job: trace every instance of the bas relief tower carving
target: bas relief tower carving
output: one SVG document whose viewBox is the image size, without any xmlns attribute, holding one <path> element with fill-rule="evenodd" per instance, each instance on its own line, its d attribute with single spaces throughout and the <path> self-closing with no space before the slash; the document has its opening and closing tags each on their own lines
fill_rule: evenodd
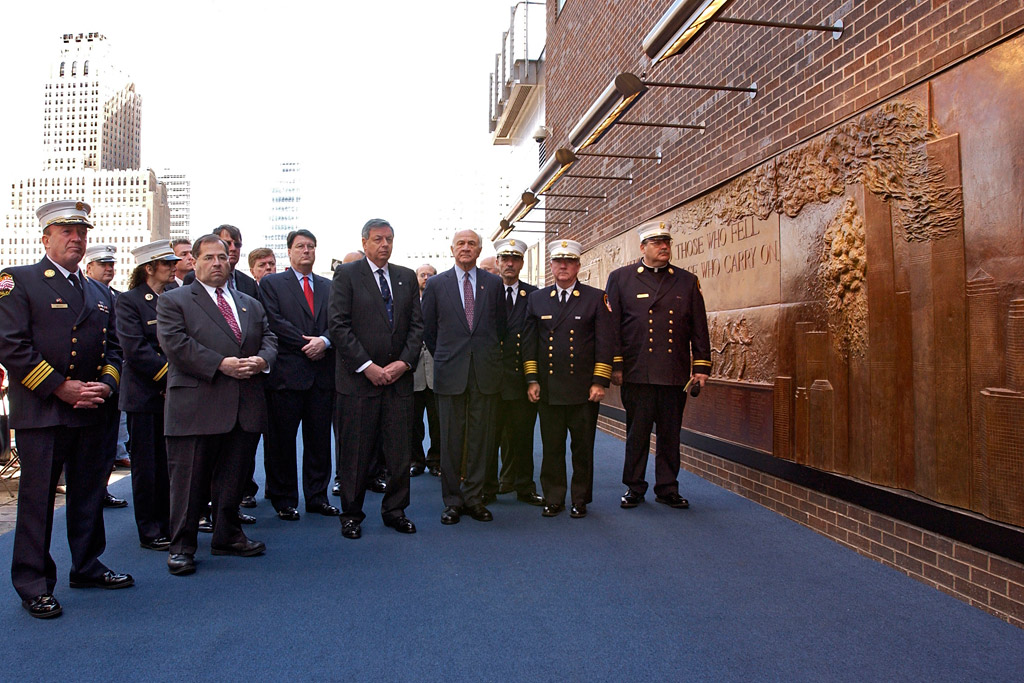
<svg viewBox="0 0 1024 683">
<path fill-rule="evenodd" d="M 986 155 L 991 136 L 1003 135 L 1009 149 L 1024 152 L 1024 134 L 1002 119 L 1020 120 L 1011 96 L 993 96 L 991 78 L 1024 78 L 999 71 L 1008 63 L 998 49 L 959 73 L 957 69 L 841 124 L 806 143 L 769 160 L 714 191 L 660 216 L 674 231 L 673 262 L 699 276 L 708 309 L 714 367 L 708 389 L 687 406 L 683 427 L 812 467 L 899 489 L 1019 526 L 1024 525 L 1024 292 L 1022 212 L 1009 224 L 999 224 L 994 216 L 1014 216 L 1014 207 L 994 212 L 983 196 L 994 182 L 1020 197 L 1018 174 L 1000 172 L 1000 160 Z M 611 270 L 640 256 L 634 234 L 627 233 L 594 247 L 583 259 L 587 279 L 600 287 Z"/>
</svg>

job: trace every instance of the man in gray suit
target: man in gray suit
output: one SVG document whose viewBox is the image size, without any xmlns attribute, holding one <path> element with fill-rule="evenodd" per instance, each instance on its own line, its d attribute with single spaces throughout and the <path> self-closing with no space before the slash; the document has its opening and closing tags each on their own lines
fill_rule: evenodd
<svg viewBox="0 0 1024 683">
<path fill-rule="evenodd" d="M 416 276 L 413 270 L 389 263 L 394 239 L 393 227 L 384 219 L 371 219 L 362 228 L 362 241 L 365 258 L 338 267 L 334 275 L 329 306 L 329 332 L 337 357 L 335 372 L 337 397 L 342 413 L 349 418 L 342 423 L 340 468 L 342 536 L 358 540 L 365 515 L 362 510 L 370 468 L 379 442 L 390 477 L 381 505 L 383 523 L 401 533 L 415 534 L 415 526 L 403 513 L 409 502 L 409 467 L 412 444 L 409 431 L 413 407 L 413 371 L 420 354 L 423 327 Z"/>
<path fill-rule="evenodd" d="M 433 389 L 434 385 L 433 358 L 423 345 L 419 361 L 414 373 L 414 409 L 413 420 L 416 439 L 413 448 L 410 476 L 418 476 L 426 470 L 433 476 L 440 476 L 439 456 L 440 450 L 439 426 L 435 399 Z M 426 282 L 438 272 L 431 264 L 423 264 L 416 271 L 420 300 L 426 287 Z M 430 444 L 428 450 L 424 452 L 423 441 L 429 431 Z M 423 416 L 426 411 L 428 429 L 424 428 Z"/>
<path fill-rule="evenodd" d="M 481 236 L 471 229 L 455 233 L 451 247 L 456 266 L 429 279 L 422 300 L 425 342 L 434 359 L 434 391 L 437 398 L 441 437 L 441 469 L 442 491 L 445 508 L 441 520 L 443 524 L 457 524 L 463 511 L 479 521 L 491 521 L 492 515 L 482 502 L 483 486 L 489 467 L 489 460 L 498 457 L 494 448 L 496 415 L 503 370 L 501 341 L 506 333 L 506 312 L 501 278 L 475 267 L 482 248 Z M 465 456 L 465 480 L 459 483 L 463 452 Z"/>
<path fill-rule="evenodd" d="M 238 504 L 247 470 L 246 459 L 267 427 L 264 379 L 276 357 L 276 339 L 269 327 L 263 307 L 255 298 L 225 286 L 230 270 L 226 243 L 213 234 L 198 238 L 192 248 L 196 261 L 194 282 L 161 295 L 157 309 L 158 339 L 169 363 L 165 416 L 170 492 L 171 543 L 168 560 L 169 572 L 178 575 L 194 573 L 199 519 L 212 488 L 215 526 L 210 550 L 216 555 L 254 556 L 265 551 L 264 543 L 247 539 L 238 520 Z"/>
</svg>

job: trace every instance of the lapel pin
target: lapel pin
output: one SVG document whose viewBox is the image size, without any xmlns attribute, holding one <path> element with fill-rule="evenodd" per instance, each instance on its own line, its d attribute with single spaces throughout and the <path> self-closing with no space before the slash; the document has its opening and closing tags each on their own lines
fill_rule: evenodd
<svg viewBox="0 0 1024 683">
<path fill-rule="evenodd" d="M 247 312 L 247 309 L 244 307 L 243 306 L 241 310 L 244 312 Z"/>
<path fill-rule="evenodd" d="M 520 296 L 526 296 L 526 291 L 524 290 L 520 290 L 519 293 Z"/>
<path fill-rule="evenodd" d="M 576 297 L 580 296 L 579 290 L 573 290 L 572 296 Z"/>
<path fill-rule="evenodd" d="M 55 271 L 51 269 L 46 269 L 48 270 L 44 271 L 44 276 L 47 278 L 51 278 L 55 276 L 56 275 Z"/>
<path fill-rule="evenodd" d="M 147 293 L 144 298 L 145 298 L 146 301 L 150 301 L 153 300 L 153 294 L 149 293 Z"/>
<path fill-rule="evenodd" d="M 550 297 L 554 297 L 556 296 L 556 292 L 553 288 L 550 294 Z"/>
<path fill-rule="evenodd" d="M 674 269 L 670 267 L 668 270 L 669 274 L 674 274 Z"/>
<path fill-rule="evenodd" d="M 637 269 L 638 274 L 639 273 L 643 273 L 644 269 L 643 266 L 639 266 Z"/>
</svg>

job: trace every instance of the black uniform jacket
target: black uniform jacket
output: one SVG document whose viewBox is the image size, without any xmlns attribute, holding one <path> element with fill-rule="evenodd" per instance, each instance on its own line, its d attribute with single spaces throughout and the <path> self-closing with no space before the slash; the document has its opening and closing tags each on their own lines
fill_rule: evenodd
<svg viewBox="0 0 1024 683">
<path fill-rule="evenodd" d="M 612 320 L 603 291 L 577 282 L 572 294 L 564 305 L 557 300 L 557 288 L 553 285 L 536 291 L 529 295 L 524 347 L 524 369 L 527 382 L 539 381 L 542 401 L 552 405 L 573 405 L 588 402 L 591 385 L 598 384 L 605 387 L 609 386 L 612 369 L 611 365 L 615 341 Z"/>
<path fill-rule="evenodd" d="M 614 365 L 616 370 L 623 370 L 625 382 L 667 385 L 686 385 L 694 371 L 710 374 L 711 366 L 710 346 L 705 305 L 697 276 L 670 263 L 657 273 L 640 261 L 613 271 L 608 278 L 607 294 L 619 343 Z"/>
<path fill-rule="evenodd" d="M 107 401 L 115 401 L 121 373 L 121 351 L 115 332 L 115 314 L 110 290 L 79 273 L 83 287 L 82 305 L 77 304 L 78 296 L 74 287 L 45 256 L 38 264 L 8 268 L 0 274 L 0 362 L 10 373 L 11 427 L 27 429 L 62 425 L 72 427 L 92 425 L 104 420 L 106 412 L 89 409 L 75 409 L 52 394 L 66 379 L 106 382 L 114 392 Z"/>
<path fill-rule="evenodd" d="M 526 388 L 527 384 L 523 370 L 523 345 L 526 326 L 528 296 L 538 290 L 535 286 L 519 281 L 516 300 L 512 311 L 508 318 L 508 327 L 502 346 L 503 364 L 504 368 L 501 387 L 502 400 L 514 400 L 518 399 L 527 400 Z M 507 289 L 502 285 L 503 292 Z"/>
<path fill-rule="evenodd" d="M 148 285 L 144 283 L 119 295 L 115 305 L 117 316 L 117 332 L 124 356 L 119 407 L 121 411 L 159 414 L 164 411 L 164 395 L 168 366 L 166 357 L 160 347 L 157 335 L 157 305 L 158 297 Z"/>
</svg>

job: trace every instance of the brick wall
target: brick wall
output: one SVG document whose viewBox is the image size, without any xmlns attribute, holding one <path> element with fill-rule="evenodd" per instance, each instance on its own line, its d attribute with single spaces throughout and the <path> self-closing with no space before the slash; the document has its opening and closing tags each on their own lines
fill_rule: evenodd
<svg viewBox="0 0 1024 683">
<path fill-rule="evenodd" d="M 664 162 L 589 159 L 574 166 L 574 172 L 619 176 L 633 174 L 634 182 L 561 179 L 556 191 L 586 190 L 585 194 L 609 193 L 607 202 L 551 198 L 550 207 L 588 205 L 591 211 L 559 234 L 582 241 L 585 249 L 700 195 L 783 150 L 800 143 L 938 71 L 1024 28 L 1024 0 L 889 0 L 883 3 L 854 0 L 736 0 L 724 15 L 746 18 L 830 25 L 842 18 L 846 32 L 837 42 L 827 33 L 720 24 L 711 25 L 686 52 L 651 69 L 640 43 L 673 0 L 567 0 L 561 14 L 556 16 L 557 0 L 548 0 L 548 38 L 546 54 L 546 112 L 550 152 L 564 145 L 569 131 L 617 73 L 628 71 L 662 81 L 747 86 L 756 81 L 760 91 L 755 99 L 734 93 L 652 88 L 627 115 L 633 120 L 707 124 L 707 132 L 616 126 L 593 148 L 593 152 L 645 154 L 662 151 Z"/>
<path fill-rule="evenodd" d="M 730 461 L 683 445 L 681 449 L 681 464 L 684 469 L 714 484 L 740 495 L 793 520 L 865 556 L 880 562 L 917 580 L 998 617 L 1020 628 L 1024 628 L 1024 566 L 932 532 L 921 529 Z M 625 440 L 624 424 L 601 415 L 598 423 L 599 429 L 620 439 Z"/>
</svg>

